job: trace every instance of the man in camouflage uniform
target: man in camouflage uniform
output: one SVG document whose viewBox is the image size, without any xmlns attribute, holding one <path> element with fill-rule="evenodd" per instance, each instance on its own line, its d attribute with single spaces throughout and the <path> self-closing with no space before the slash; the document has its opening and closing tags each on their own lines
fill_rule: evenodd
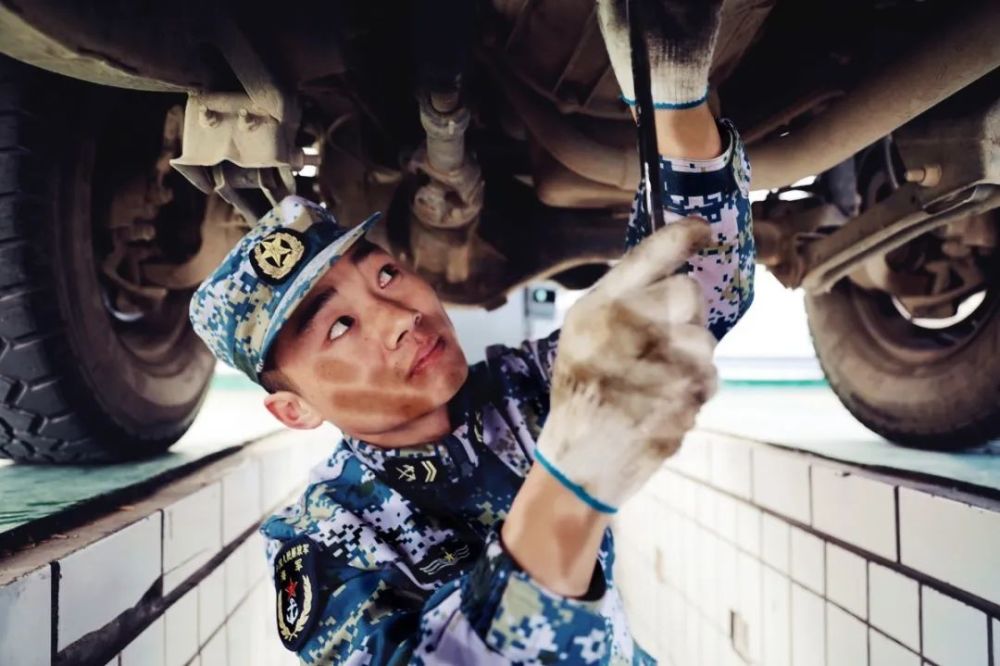
<svg viewBox="0 0 1000 666">
<path fill-rule="evenodd" d="M 661 150 L 661 181 L 668 225 L 652 235 L 640 190 L 627 230 L 628 255 L 570 310 L 561 333 L 514 348 L 490 347 L 487 360 L 468 368 L 444 310 L 428 285 L 362 237 L 378 216 L 347 230 L 319 206 L 291 196 L 264 217 L 198 290 L 191 304 L 191 321 L 216 355 L 268 389 L 265 406 L 289 427 L 310 428 L 330 420 L 345 433 L 328 458 L 314 469 L 301 499 L 262 524 L 277 591 L 276 621 L 281 641 L 307 664 L 654 664 L 631 637 L 613 576 L 614 544 L 607 520 L 676 449 L 699 407 L 714 391 L 713 343 L 734 325 L 752 300 L 753 250 L 748 196 L 749 166 L 736 130 L 724 121 L 716 125 L 703 102 L 717 21 L 717 2 L 713 4 L 700 64 L 687 57 L 680 66 L 651 48 L 655 80 L 696 81 L 666 92 L 654 90 Z M 622 11 L 612 3 L 600 4 L 601 24 L 618 78 L 631 80 L 622 58 Z M 684 264 L 690 276 L 673 274 Z"/>
</svg>

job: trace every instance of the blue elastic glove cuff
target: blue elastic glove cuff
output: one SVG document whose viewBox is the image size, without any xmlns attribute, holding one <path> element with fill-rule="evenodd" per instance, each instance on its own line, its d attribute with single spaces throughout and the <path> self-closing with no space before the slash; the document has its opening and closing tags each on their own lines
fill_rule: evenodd
<svg viewBox="0 0 1000 666">
<path fill-rule="evenodd" d="M 602 513 L 615 514 L 618 509 L 602 502 L 588 494 L 583 488 L 570 480 L 544 457 L 540 451 L 536 450 L 535 455 L 535 459 L 555 478 L 578 498 L 592 508 Z"/>
<path fill-rule="evenodd" d="M 706 101 L 708 97 L 708 92 L 706 89 L 706 93 L 699 99 L 687 102 L 674 103 L 674 102 L 654 102 L 653 108 L 663 110 L 679 110 L 693 108 L 700 105 Z M 621 95 L 620 99 L 631 107 L 636 107 L 637 101 Z"/>
</svg>

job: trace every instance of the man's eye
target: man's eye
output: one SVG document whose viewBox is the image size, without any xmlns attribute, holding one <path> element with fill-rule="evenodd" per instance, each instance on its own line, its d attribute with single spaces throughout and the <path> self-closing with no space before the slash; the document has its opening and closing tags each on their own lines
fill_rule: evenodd
<svg viewBox="0 0 1000 666">
<path fill-rule="evenodd" d="M 390 264 L 387 264 L 379 269 L 377 277 L 379 287 L 382 288 L 386 287 L 400 272 L 396 267 Z"/>
<path fill-rule="evenodd" d="M 336 320 L 334 324 L 332 325 L 328 336 L 330 340 L 334 340 L 345 334 L 354 323 L 354 318 L 347 316 L 342 316 Z"/>
</svg>

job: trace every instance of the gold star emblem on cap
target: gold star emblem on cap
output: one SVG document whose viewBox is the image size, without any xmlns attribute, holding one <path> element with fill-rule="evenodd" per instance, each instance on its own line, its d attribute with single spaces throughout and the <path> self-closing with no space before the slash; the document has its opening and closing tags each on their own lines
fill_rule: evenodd
<svg viewBox="0 0 1000 666">
<path fill-rule="evenodd" d="M 264 238 L 255 245 L 252 251 L 253 264 L 261 273 L 274 280 L 280 280 L 287 276 L 296 266 L 303 256 L 305 248 L 303 242 L 298 236 L 286 231 L 277 231 Z"/>
</svg>

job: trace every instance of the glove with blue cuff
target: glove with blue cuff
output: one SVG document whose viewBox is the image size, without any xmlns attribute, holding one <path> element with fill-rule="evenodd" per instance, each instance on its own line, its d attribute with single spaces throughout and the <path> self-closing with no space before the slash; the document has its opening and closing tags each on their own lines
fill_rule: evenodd
<svg viewBox="0 0 1000 666">
<path fill-rule="evenodd" d="M 621 88 L 623 100 L 632 107 L 636 102 L 631 64 L 631 48 L 629 33 L 628 10 L 638 5 L 649 54 L 652 99 L 657 109 L 680 109 L 694 107 L 706 100 L 708 92 L 708 75 L 717 38 L 722 0 L 597 0 L 598 19 L 614 72 Z"/>
<path fill-rule="evenodd" d="M 612 513 L 644 484 L 666 458 L 675 453 L 703 403 L 715 392 L 717 377 L 712 358 L 716 340 L 705 328 L 706 310 L 700 287 L 692 277 L 674 273 L 693 254 L 712 239 L 708 222 L 686 217 L 660 229 L 631 251 L 567 312 L 560 338 L 559 350 L 553 367 L 550 411 L 538 441 L 535 459 L 580 499 L 598 511 Z"/>
</svg>

